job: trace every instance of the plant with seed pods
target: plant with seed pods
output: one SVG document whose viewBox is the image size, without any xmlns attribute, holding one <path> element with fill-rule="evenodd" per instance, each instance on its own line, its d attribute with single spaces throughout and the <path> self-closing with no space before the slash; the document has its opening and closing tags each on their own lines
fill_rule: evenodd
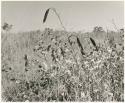
<svg viewBox="0 0 125 103">
<path fill-rule="evenodd" d="M 66 31 L 67 31 L 65 27 L 63 25 L 60 17 L 55 8 L 50 8 L 48 9 L 47 9 L 44 16 L 43 23 L 45 23 L 49 12 L 50 10 L 54 11 L 54 12 L 57 16 L 63 29 Z M 70 42 L 68 34 L 66 33 L 67 35 L 67 39 L 69 44 L 72 51 L 72 55 L 74 59 L 74 60 L 76 63 L 76 65 L 80 72 L 80 70 L 79 65 L 76 58 L 74 54 L 75 54 L 72 46 Z M 81 50 L 82 54 L 85 54 L 83 52 L 83 48 L 81 48 L 83 46 L 81 46 L 78 38 L 77 37 L 77 41 L 80 46 Z"/>
<path fill-rule="evenodd" d="M 44 16 L 43 22 L 44 24 L 46 20 L 49 12 L 50 10 L 54 11 L 54 12 L 57 16 L 63 29 L 66 31 L 67 31 L 65 27 L 64 27 L 60 17 L 55 8 L 51 8 L 47 9 Z M 76 59 L 74 55 L 74 53 L 72 54 L 74 59 L 76 63 L 78 68 L 79 68 L 79 66 Z M 74 51 L 70 43 L 70 42 L 67 32 L 66 35 L 67 33 L 67 38 L 70 45 L 71 50 Z"/>
<path fill-rule="evenodd" d="M 54 12 L 57 16 L 60 22 L 60 24 L 65 31 L 66 31 L 66 29 L 63 24 L 60 17 L 55 8 L 50 8 L 46 10 L 43 20 L 43 23 L 45 23 L 47 19 L 48 15 L 50 11 L 50 10 L 54 11 Z M 70 36 L 66 33 L 67 34 L 67 38 L 68 42 L 70 45 L 70 47 L 72 51 L 72 55 L 74 59 L 74 60 L 76 63 L 76 65 L 79 71 L 79 76 L 77 77 L 80 77 L 80 71 L 81 73 L 80 68 L 78 62 L 75 56 L 74 50 L 70 41 L 70 37 L 73 35 Z M 77 43 L 80 49 L 80 51 L 83 57 L 85 55 L 83 47 L 78 37 L 75 35 Z M 93 45 L 96 49 L 97 52 L 98 50 L 98 49 L 94 40 L 95 39 L 90 38 L 90 40 Z M 74 71 L 74 70 L 73 69 L 73 71 Z M 78 81 L 79 83 L 79 80 Z M 77 91 L 77 90 L 76 89 L 76 91 Z"/>
<path fill-rule="evenodd" d="M 97 39 L 87 33 L 87 36 L 83 34 L 72 32 L 71 33 L 67 32 L 61 21 L 61 27 L 62 26 L 65 31 L 55 31 L 51 29 L 47 28 L 42 32 L 30 32 L 22 34 L 9 35 L 9 39 L 3 40 L 6 45 L 2 45 L 2 86 L 4 87 L 4 91 L 3 95 L 6 101 L 15 101 L 13 102 L 22 101 L 41 101 L 39 102 L 46 101 L 84 101 L 82 102 L 89 101 L 100 101 L 98 102 L 107 101 L 124 101 L 123 95 L 124 85 L 123 76 L 124 78 L 124 53 L 123 49 L 119 51 L 115 47 L 104 45 L 98 46 Z M 51 10 L 55 12 L 59 19 L 60 22 L 61 20 L 58 14 L 54 8 L 49 8 L 45 13 L 43 23 L 45 23 L 49 14 Z M 89 49 L 89 44 L 91 48 L 91 43 L 95 50 L 92 48 Z M 114 39 L 112 39 L 112 44 L 115 44 Z M 27 41 L 31 41 L 30 44 L 29 42 L 27 46 Z M 90 34 L 95 34 L 94 32 L 90 32 Z M 122 41 L 121 46 L 124 47 Z M 109 36 L 112 33 L 108 32 Z M 20 39 L 21 36 L 24 39 Z M 30 45 L 31 47 L 33 48 L 29 49 Z M 24 77 L 26 72 L 26 78 Z M 85 51 L 88 49 L 89 52 Z M 104 36 L 106 33 L 104 31 Z M 116 31 L 115 33 L 119 35 Z M 71 35 L 66 35 L 69 33 Z M 25 40 L 25 42 L 20 40 Z M 76 66 L 78 62 L 78 67 Z M 109 39 L 109 37 L 106 38 Z"/>
</svg>

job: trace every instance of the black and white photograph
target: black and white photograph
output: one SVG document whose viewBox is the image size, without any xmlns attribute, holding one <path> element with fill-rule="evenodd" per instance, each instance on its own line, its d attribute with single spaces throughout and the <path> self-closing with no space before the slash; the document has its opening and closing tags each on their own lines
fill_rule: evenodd
<svg viewBox="0 0 125 103">
<path fill-rule="evenodd" d="M 1 69 L 1 101 L 4 102 L 124 102 L 124 0 L 118 1 L 50 1 L 37 1 L 1 1 Z"/>
</svg>

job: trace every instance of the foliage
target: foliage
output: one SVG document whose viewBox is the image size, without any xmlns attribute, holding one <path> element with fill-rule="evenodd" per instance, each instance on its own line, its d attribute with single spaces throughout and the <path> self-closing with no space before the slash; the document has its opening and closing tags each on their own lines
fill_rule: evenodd
<svg viewBox="0 0 125 103">
<path fill-rule="evenodd" d="M 9 25 L 9 24 L 5 22 L 3 26 L 2 25 L 2 29 L 6 31 L 10 31 L 11 30 L 13 25 Z"/>
<path fill-rule="evenodd" d="M 95 26 L 93 30 L 93 32 L 104 32 L 103 28 L 98 26 Z"/>
<path fill-rule="evenodd" d="M 124 80 L 123 82 L 124 74 L 124 48 L 123 41 L 119 46 L 119 42 L 115 41 L 113 38 L 111 43 L 110 38 L 104 34 L 108 38 L 105 41 L 105 45 L 98 44 L 96 39 L 92 39 L 96 44 L 91 44 L 90 38 L 86 39 L 86 46 L 85 43 L 84 34 L 79 34 L 82 35 L 77 38 L 73 36 L 69 38 L 72 45 L 72 50 L 66 38 L 72 34 L 75 35 L 80 35 L 77 33 L 69 33 L 65 31 L 54 31 L 48 28 L 43 31 L 45 32 L 38 31 L 34 31 L 26 33 L 11 34 L 9 35 L 2 34 L 2 77 L 2 97 L 3 101 L 14 101 L 12 102 L 23 101 L 124 101 L 123 94 L 124 96 Z M 93 47 L 95 45 L 99 48 L 97 52 Z M 124 34 L 117 33 L 119 36 Z M 92 49 L 88 52 L 88 48 Z M 76 59 L 74 59 L 72 55 L 74 55 Z M 112 33 L 108 33 L 109 36 Z M 120 38 L 120 42 L 121 40 L 124 38 Z M 83 52 L 84 50 L 84 56 Z"/>
</svg>

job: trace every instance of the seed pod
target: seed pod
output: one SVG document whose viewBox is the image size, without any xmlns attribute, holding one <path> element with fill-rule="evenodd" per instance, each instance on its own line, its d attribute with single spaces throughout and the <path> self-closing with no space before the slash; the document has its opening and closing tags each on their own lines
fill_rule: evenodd
<svg viewBox="0 0 125 103">
<path fill-rule="evenodd" d="M 91 41 L 93 45 L 96 49 L 98 51 L 96 44 L 94 40 L 94 38 L 93 40 L 90 36 L 90 41 Z"/>
<path fill-rule="evenodd" d="M 24 60 L 28 61 L 26 60 L 28 60 L 26 53 L 24 56 Z"/>
<path fill-rule="evenodd" d="M 80 41 L 78 37 L 77 38 L 77 43 L 81 51 L 81 54 L 84 55 L 85 55 L 84 50 Z"/>
<path fill-rule="evenodd" d="M 14 78 L 9 79 L 12 81 L 13 81 L 17 80 Z"/>
<path fill-rule="evenodd" d="M 26 81 L 25 85 L 27 89 L 28 91 L 30 87 L 29 88 L 29 83 L 27 82 Z"/>
<path fill-rule="evenodd" d="M 51 46 L 50 44 L 47 48 L 47 51 L 49 51 L 51 47 Z"/>
<path fill-rule="evenodd" d="M 43 22 L 44 24 L 46 20 L 49 12 L 49 9 L 47 9 L 44 16 Z"/>
<path fill-rule="evenodd" d="M 28 58 L 26 54 L 25 54 L 24 58 L 25 62 L 25 67 L 29 66 L 28 65 Z"/>
<path fill-rule="evenodd" d="M 60 48 L 62 56 L 64 57 L 65 53 L 65 51 L 61 48 Z"/>
</svg>

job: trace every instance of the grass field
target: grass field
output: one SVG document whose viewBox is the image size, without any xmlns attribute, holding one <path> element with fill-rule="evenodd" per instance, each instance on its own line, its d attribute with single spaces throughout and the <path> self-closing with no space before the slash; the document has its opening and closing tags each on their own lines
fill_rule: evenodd
<svg viewBox="0 0 125 103">
<path fill-rule="evenodd" d="M 2 65 L 1 64 L 2 82 L 2 101 L 14 101 L 12 102 L 23 101 L 118 101 L 123 102 L 124 100 L 124 40 L 123 33 L 117 32 L 101 32 L 79 33 L 53 30 L 46 28 L 43 32 L 39 31 L 35 31 L 19 33 L 2 33 L 1 36 L 2 41 L 1 44 L 2 49 L 1 51 L 2 55 L 1 59 Z M 96 42 L 96 46 L 91 42 L 90 37 Z M 70 43 L 68 42 L 66 33 L 68 34 Z"/>
</svg>

